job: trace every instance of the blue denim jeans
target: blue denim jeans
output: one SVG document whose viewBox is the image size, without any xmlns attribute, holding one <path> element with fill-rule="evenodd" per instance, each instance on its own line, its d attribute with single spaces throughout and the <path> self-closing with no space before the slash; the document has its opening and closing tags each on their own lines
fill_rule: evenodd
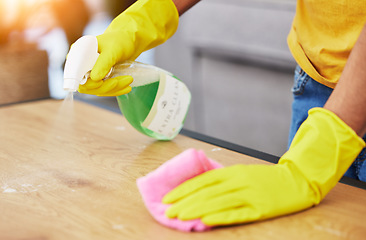
<svg viewBox="0 0 366 240">
<path fill-rule="evenodd" d="M 323 107 L 333 90 L 333 89 L 319 83 L 314 80 L 308 75 L 297 65 L 295 72 L 294 79 L 294 84 L 292 90 L 294 99 L 292 105 L 292 117 L 289 135 L 289 140 L 288 145 L 289 147 L 298 129 L 302 123 L 307 118 L 308 114 L 308 110 L 314 107 Z M 366 182 L 366 149 L 363 149 L 359 155 L 351 166 L 345 174 L 346 176 L 360 180 Z"/>
</svg>

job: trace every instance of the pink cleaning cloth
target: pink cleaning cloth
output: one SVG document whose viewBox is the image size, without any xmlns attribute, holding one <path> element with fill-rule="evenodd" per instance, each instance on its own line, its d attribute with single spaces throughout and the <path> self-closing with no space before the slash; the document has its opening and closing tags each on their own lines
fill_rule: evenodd
<svg viewBox="0 0 366 240">
<path fill-rule="evenodd" d="M 152 216 L 160 223 L 171 228 L 187 232 L 194 231 L 203 231 L 210 230 L 212 227 L 203 224 L 200 219 L 196 219 L 187 221 L 182 221 L 178 219 L 171 219 L 165 216 L 165 212 L 170 205 L 164 204 L 162 202 L 163 197 L 170 191 L 185 181 L 212 169 L 223 167 L 220 164 L 206 157 L 203 151 L 198 151 L 194 149 L 188 149 L 160 166 L 160 167 L 141 178 L 137 179 L 137 185 L 146 206 Z"/>
</svg>

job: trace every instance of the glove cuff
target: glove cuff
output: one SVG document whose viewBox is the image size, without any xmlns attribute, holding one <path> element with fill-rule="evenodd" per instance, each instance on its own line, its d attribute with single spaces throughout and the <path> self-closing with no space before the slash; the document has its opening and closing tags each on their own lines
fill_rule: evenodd
<svg viewBox="0 0 366 240">
<path fill-rule="evenodd" d="M 134 35 L 135 46 L 136 48 L 134 54 L 128 60 L 133 60 L 138 57 L 141 53 L 157 46 L 163 43 L 175 33 L 178 27 L 179 21 L 179 14 L 177 9 L 172 0 L 138 0 L 113 20 L 105 32 L 106 33 L 116 31 L 129 31 L 131 35 Z"/>
<path fill-rule="evenodd" d="M 336 115 L 332 112 L 323 108 L 314 108 L 309 111 L 309 116 L 300 127 L 288 151 L 280 159 L 279 164 L 290 164 L 297 167 L 309 184 L 315 193 L 314 204 L 318 204 L 336 184 L 352 163 L 365 145 L 365 142 L 345 123 Z"/>
</svg>

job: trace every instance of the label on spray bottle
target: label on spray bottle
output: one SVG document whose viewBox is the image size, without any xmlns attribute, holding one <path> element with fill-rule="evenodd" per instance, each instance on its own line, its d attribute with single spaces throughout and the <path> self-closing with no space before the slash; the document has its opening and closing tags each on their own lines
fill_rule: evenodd
<svg viewBox="0 0 366 240">
<path fill-rule="evenodd" d="M 188 89 L 184 83 L 180 81 L 175 78 L 164 73 L 160 73 L 160 80 L 158 90 L 152 107 L 148 115 L 142 124 L 142 126 L 150 130 L 168 137 L 172 137 L 174 135 L 180 130 L 186 115 L 191 99 L 191 95 Z"/>
</svg>

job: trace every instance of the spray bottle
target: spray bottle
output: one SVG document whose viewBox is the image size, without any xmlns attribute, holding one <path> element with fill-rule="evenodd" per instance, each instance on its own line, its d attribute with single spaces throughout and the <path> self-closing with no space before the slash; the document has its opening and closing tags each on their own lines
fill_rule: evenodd
<svg viewBox="0 0 366 240">
<path fill-rule="evenodd" d="M 154 66 L 133 61 L 128 61 L 114 66 L 105 78 L 106 79 L 124 75 L 129 75 L 133 77 L 132 88 L 131 92 L 117 97 L 118 104 L 121 111 L 124 116 L 135 129 L 148 136 L 161 140 L 170 140 L 174 138 L 182 128 L 188 111 L 191 99 L 191 95 L 189 90 L 184 83 L 179 80 L 176 76 L 160 68 Z M 72 45 L 65 64 L 64 75 L 64 89 L 73 92 L 77 91 L 79 85 L 85 84 L 92 69 L 99 55 L 98 50 L 98 43 L 96 37 L 92 36 L 83 36 Z"/>
</svg>

